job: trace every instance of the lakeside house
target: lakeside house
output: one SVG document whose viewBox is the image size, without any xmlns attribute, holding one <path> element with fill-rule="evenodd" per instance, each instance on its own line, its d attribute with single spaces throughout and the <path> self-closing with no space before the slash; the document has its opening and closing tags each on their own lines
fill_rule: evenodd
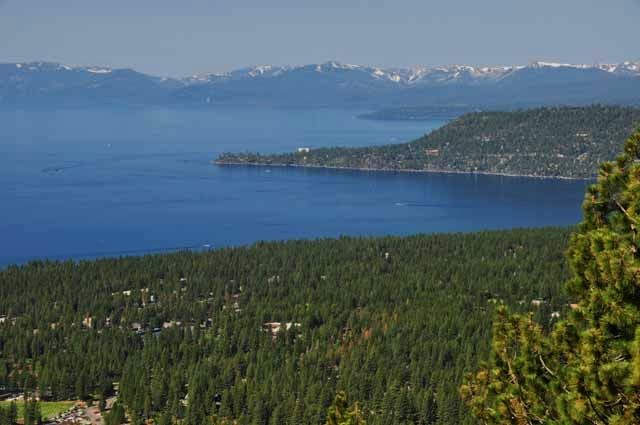
<svg viewBox="0 0 640 425">
<path fill-rule="evenodd" d="M 86 328 L 92 328 L 93 322 L 93 320 L 91 316 L 89 315 L 90 316 L 86 316 L 82 321 L 82 325 Z"/>
<path fill-rule="evenodd" d="M 263 324 L 264 331 L 271 333 L 273 339 L 275 339 L 280 331 L 283 327 L 286 331 L 288 331 L 293 328 L 297 328 L 301 327 L 301 323 L 288 322 L 284 323 L 280 322 L 267 322 Z"/>
<path fill-rule="evenodd" d="M 15 326 L 18 318 L 17 317 L 13 317 L 9 318 L 9 317 L 5 315 L 1 315 L 3 316 L 0 316 L 0 325 L 6 324 L 10 324 L 11 326 Z"/>
</svg>

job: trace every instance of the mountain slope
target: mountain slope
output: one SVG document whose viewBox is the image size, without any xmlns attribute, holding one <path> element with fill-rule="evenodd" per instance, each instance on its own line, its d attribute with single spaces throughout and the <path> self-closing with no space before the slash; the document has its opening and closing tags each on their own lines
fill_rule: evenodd
<svg viewBox="0 0 640 425">
<path fill-rule="evenodd" d="M 553 312 L 565 316 L 569 302 L 560 290 L 568 275 L 563 255 L 570 229 L 545 228 L 462 234 L 375 238 L 342 238 L 333 240 L 262 242 L 249 247 L 228 248 L 199 253 L 180 252 L 172 254 L 78 262 L 36 262 L 0 270 L 0 346 L 0 387 L 6 392 L 38 389 L 40 396 L 55 400 L 112 396 L 117 382 L 118 401 L 138 423 L 208 424 L 216 416 L 219 423 L 262 424 L 323 424 L 336 390 L 343 390 L 360 402 L 368 424 L 409 424 L 476 425 L 457 391 L 465 372 L 478 368 L 477 358 L 487 357 L 494 307 L 502 303 L 520 312 L 533 310 L 536 318 L 550 324 Z"/>
<path fill-rule="evenodd" d="M 181 85 L 174 81 L 153 77 L 128 69 L 115 69 L 92 67 L 75 68 L 54 63 L 39 62 L 26 64 L 0 64 L 0 104 L 5 105 L 40 106 L 56 106 L 122 104 L 130 105 L 160 103 L 165 102 L 167 93 Z"/>
<path fill-rule="evenodd" d="M 510 112 L 488 112 L 470 113 L 419 139 L 410 143 L 364 148 L 323 148 L 302 152 L 273 155 L 245 154 L 224 154 L 216 161 L 220 164 L 285 165 L 289 166 L 330 167 L 382 170 L 469 172 L 553 177 L 584 178 L 594 177 L 599 163 L 614 159 L 621 143 L 640 125 L 640 109 L 625 107 L 592 106 L 586 107 L 543 108 Z"/>
<path fill-rule="evenodd" d="M 341 107 L 374 108 L 410 105 L 467 108 L 518 107 L 537 105 L 605 103 L 640 104 L 640 62 L 600 65 L 577 65 L 537 62 L 526 66 L 486 67 L 480 68 L 468 66 L 393 68 L 388 69 L 331 62 L 293 67 L 257 66 L 220 74 L 203 74 L 181 79 L 164 79 L 143 74 L 132 70 L 88 67 L 71 67 L 54 63 L 38 62 L 23 64 L 0 64 L 0 106 L 142 105 L 200 107 L 231 104 L 276 107 Z"/>
</svg>

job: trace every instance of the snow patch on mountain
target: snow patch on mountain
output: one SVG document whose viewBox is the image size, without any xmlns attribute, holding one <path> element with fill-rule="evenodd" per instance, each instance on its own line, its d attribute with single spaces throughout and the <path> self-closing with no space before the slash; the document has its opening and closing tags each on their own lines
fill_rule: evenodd
<svg viewBox="0 0 640 425">
<path fill-rule="evenodd" d="M 268 73 L 274 69 L 274 67 L 270 65 L 262 65 L 264 66 L 259 66 L 255 67 L 248 72 L 248 75 L 252 77 L 260 76 L 265 74 Z"/>
<path fill-rule="evenodd" d="M 223 83 L 230 81 L 253 79 L 286 78 L 289 73 L 311 73 L 308 78 L 314 73 L 339 73 L 339 84 L 348 84 L 351 78 L 358 81 L 358 84 L 366 84 L 368 78 L 372 83 L 408 86 L 476 85 L 491 84 L 509 78 L 524 69 L 555 70 L 571 69 L 578 70 L 597 70 L 623 77 L 640 77 L 640 61 L 628 61 L 617 64 L 597 64 L 591 65 L 544 61 L 533 62 L 525 66 L 484 66 L 476 67 L 468 65 L 437 66 L 433 67 L 423 66 L 388 68 L 341 63 L 337 61 L 329 61 L 324 63 L 307 65 L 291 66 L 257 65 L 222 73 L 203 73 L 180 79 L 157 79 L 158 81 L 167 82 L 180 86 Z M 8 64 L 19 74 L 39 72 L 83 72 L 94 74 L 96 78 L 113 73 L 114 70 L 103 67 L 79 67 L 47 62 L 32 62 Z"/>
<path fill-rule="evenodd" d="M 110 69 L 98 68 L 87 68 L 86 71 L 90 73 L 97 74 L 108 74 L 112 73 L 112 70 Z"/>
<path fill-rule="evenodd" d="M 578 64 L 558 63 L 554 62 L 536 61 L 529 66 L 532 68 L 572 68 L 583 69 L 592 67 L 588 65 Z"/>
</svg>

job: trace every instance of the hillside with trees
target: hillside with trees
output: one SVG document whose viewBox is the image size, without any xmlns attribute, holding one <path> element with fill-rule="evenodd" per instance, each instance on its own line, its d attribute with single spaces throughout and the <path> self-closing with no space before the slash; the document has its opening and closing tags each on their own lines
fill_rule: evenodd
<svg viewBox="0 0 640 425">
<path fill-rule="evenodd" d="M 0 396 L 23 394 L 30 400 L 95 399 L 104 407 L 108 398 L 117 396 L 105 423 L 162 424 L 369 424 L 640 424 L 640 271 L 638 225 L 640 210 L 640 131 L 628 138 L 622 155 L 600 167 L 598 181 L 586 192 L 583 223 L 576 229 L 549 228 L 402 237 L 325 239 L 310 241 L 262 242 L 246 247 L 77 262 L 37 261 L 0 270 Z M 15 424 L 18 412 L 14 403 L 0 409 L 0 424 Z M 24 404 L 24 418 L 33 424 L 41 409 L 32 401 Z"/>
<path fill-rule="evenodd" d="M 225 153 L 216 160 L 217 164 L 352 168 L 368 170 L 464 172 L 548 177 L 593 178 L 600 162 L 613 159 L 626 138 L 640 123 L 640 109 L 627 107 L 593 105 L 588 107 L 566 107 L 542 108 L 509 112 L 477 112 L 467 114 L 417 140 L 408 143 L 358 148 L 341 147 L 301 149 L 297 152 L 272 155 L 262 155 L 258 153 Z"/>
<path fill-rule="evenodd" d="M 341 390 L 349 396 L 349 415 L 358 414 L 370 424 L 477 424 L 457 392 L 465 372 L 478 368 L 478 359 L 489 355 L 491 324 L 496 307 L 505 304 L 515 311 L 533 311 L 541 323 L 550 324 L 567 314 L 569 301 L 560 290 L 568 275 L 563 255 L 570 229 L 540 229 L 441 235 L 258 243 L 249 247 L 78 262 L 33 262 L 0 271 L 0 386 L 4 391 L 37 394 L 42 400 L 105 399 L 117 393 L 118 399 L 107 423 L 119 423 L 126 414 L 136 425 L 151 419 L 160 424 L 181 422 L 194 425 L 237 421 L 241 424 L 323 424 L 329 412 L 346 411 L 332 404 Z"/>
<path fill-rule="evenodd" d="M 640 423 L 640 256 L 638 252 L 638 224 L 640 217 L 640 131 L 627 140 L 624 151 L 616 160 L 602 165 L 597 183 L 588 190 L 584 205 L 584 220 L 571 239 L 567 256 L 571 271 L 566 292 L 577 302 L 570 315 L 561 319 L 549 329 L 547 321 L 539 321 L 530 314 L 511 314 L 504 306 L 499 309 L 494 325 L 491 357 L 475 375 L 469 375 L 461 393 L 483 424 L 603 424 L 628 425 Z"/>
</svg>

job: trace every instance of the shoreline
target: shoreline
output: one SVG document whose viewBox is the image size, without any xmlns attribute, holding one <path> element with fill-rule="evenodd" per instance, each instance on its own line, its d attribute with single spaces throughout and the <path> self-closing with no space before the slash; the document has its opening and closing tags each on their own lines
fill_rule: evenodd
<svg viewBox="0 0 640 425">
<path fill-rule="evenodd" d="M 218 160 L 213 160 L 209 163 L 219 166 L 235 166 L 268 167 L 314 169 L 343 170 L 369 172 L 381 172 L 420 173 L 457 174 L 498 176 L 505 177 L 514 177 L 540 179 L 548 179 L 582 181 L 595 180 L 598 176 L 588 177 L 547 176 L 521 174 L 505 173 L 482 171 L 467 171 L 451 170 L 429 169 L 402 169 L 380 168 L 352 167 L 346 167 L 319 165 L 304 165 L 294 164 L 272 163 L 227 162 L 222 162 Z"/>
</svg>

